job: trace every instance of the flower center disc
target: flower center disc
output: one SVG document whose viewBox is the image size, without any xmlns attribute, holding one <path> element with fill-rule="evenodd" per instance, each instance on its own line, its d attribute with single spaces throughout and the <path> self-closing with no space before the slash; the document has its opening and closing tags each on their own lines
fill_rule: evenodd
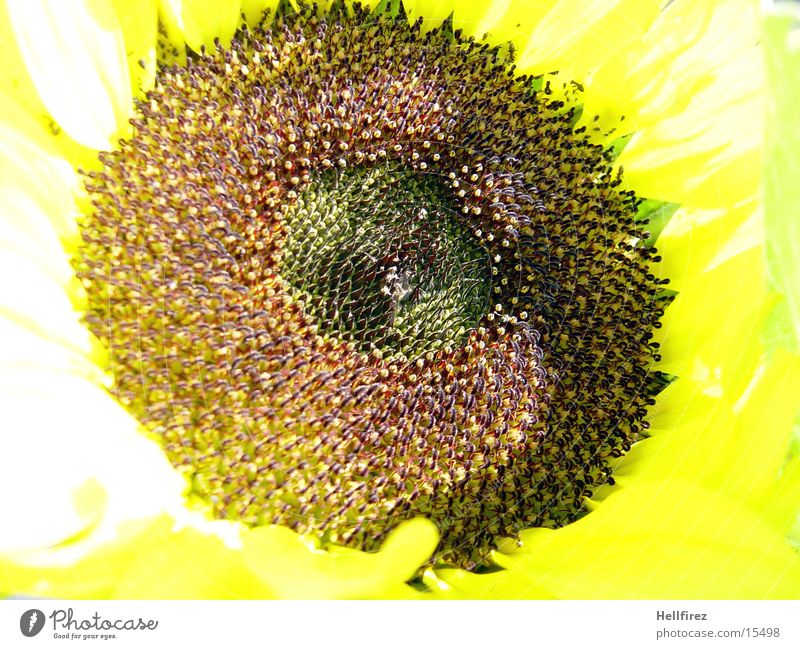
<svg viewBox="0 0 800 649">
<path fill-rule="evenodd" d="M 75 267 L 88 293 L 87 324 L 109 349 L 116 397 L 163 443 L 166 453 L 214 515 L 252 525 L 275 523 L 361 549 L 374 550 L 397 523 L 420 514 L 434 520 L 442 537 L 434 560 L 470 567 L 485 561 L 498 540 L 535 525 L 558 526 L 578 518 L 592 489 L 611 480 L 609 465 L 640 437 L 654 384 L 649 370 L 657 346 L 651 340 L 665 301 L 648 265 L 654 254 L 634 221 L 639 199 L 620 189 L 611 154 L 574 129 L 575 112 L 537 79 L 515 75 L 508 52 L 463 38 L 446 23 L 425 33 L 402 17 L 335 2 L 328 11 L 309 7 L 268 17 L 257 30 L 239 32 L 229 47 L 190 57 L 185 67 L 162 67 L 154 89 L 138 106 L 133 137 L 100 157 L 102 168 L 86 178 L 94 209 L 81 224 L 83 243 Z"/>
<path fill-rule="evenodd" d="M 340 173 L 331 171 L 315 177 L 290 208 L 284 222 L 287 232 L 279 271 L 289 285 L 289 292 L 303 299 L 306 312 L 314 317 L 324 330 L 356 343 L 358 349 L 414 360 L 423 353 L 461 344 L 488 311 L 491 288 L 491 267 L 486 250 L 454 213 L 455 207 L 443 184 L 433 175 L 410 172 L 395 168 L 370 168 Z"/>
</svg>

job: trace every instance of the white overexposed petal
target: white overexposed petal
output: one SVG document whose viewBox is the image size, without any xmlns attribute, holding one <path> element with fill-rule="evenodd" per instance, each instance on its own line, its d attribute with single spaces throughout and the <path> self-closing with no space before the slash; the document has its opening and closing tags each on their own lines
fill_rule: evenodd
<svg viewBox="0 0 800 649">
<path fill-rule="evenodd" d="M 8 12 L 20 51 L 41 99 L 52 116 L 77 142 L 95 149 L 110 149 L 114 137 L 124 128 L 132 108 L 132 98 L 123 33 L 112 4 L 103 0 L 78 0 L 66 2 L 55 0 L 6 0 Z"/>
<path fill-rule="evenodd" d="M 35 122 L 15 130 L 13 123 L 0 116 L 0 265 L 5 281 L 0 284 L 0 315 L 18 324 L 22 323 L 45 338 L 59 343 L 90 358 L 96 357 L 96 347 L 90 334 L 81 324 L 73 300 L 76 296 L 76 280 L 63 244 L 77 237 L 75 193 L 78 182 L 77 176 L 68 163 L 55 152 L 53 139 L 39 132 L 42 128 Z"/>
<path fill-rule="evenodd" d="M 0 405 L 4 419 L 2 467 L 0 471 L 0 490 L 10 496 L 0 500 L 0 516 L 4 522 L 0 552 L 32 551 L 65 541 L 94 527 L 109 533 L 122 521 L 154 516 L 181 506 L 184 481 L 172 468 L 156 443 L 140 434 L 137 422 L 124 411 L 103 388 L 90 381 L 53 369 L 17 369 L 14 373 L 0 372 Z"/>
<path fill-rule="evenodd" d="M 81 323 L 80 318 L 63 286 L 45 267 L 21 253 L 11 251 L 4 245 L 0 245 L 0 272 L 5 279 L 0 289 L 0 317 L 22 326 L 46 340 L 81 354 L 91 363 L 100 356 L 91 335 Z M 6 352 L 7 341 L 1 341 L 0 346 L 0 364 Z M 19 353 L 20 349 L 12 349 L 13 354 Z"/>
<path fill-rule="evenodd" d="M 80 180 L 69 162 L 63 158 L 57 150 L 56 139 L 44 131 L 43 126 L 35 119 L 24 120 L 23 108 L 8 101 L 0 112 L 0 192 L 8 191 L 25 195 L 42 210 L 61 241 L 72 240 L 77 236 L 76 217 L 77 213 L 73 198 Z M 0 218 L 11 221 L 20 218 L 7 210 L 3 210 Z"/>
</svg>

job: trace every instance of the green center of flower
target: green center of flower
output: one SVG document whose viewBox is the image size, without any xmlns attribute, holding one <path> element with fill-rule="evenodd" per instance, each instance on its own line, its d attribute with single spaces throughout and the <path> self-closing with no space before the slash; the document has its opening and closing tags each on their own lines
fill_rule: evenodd
<svg viewBox="0 0 800 649">
<path fill-rule="evenodd" d="M 373 167 L 340 172 L 328 171 L 313 178 L 284 216 L 285 242 L 278 270 L 289 286 L 289 292 L 303 300 L 306 312 L 319 322 L 322 329 L 356 343 L 358 348 L 408 360 L 425 353 L 461 344 L 488 311 L 491 288 L 491 267 L 488 254 L 457 215 L 455 202 L 436 175 L 410 172 L 396 167 Z"/>
<path fill-rule="evenodd" d="M 154 434 L 213 515 L 252 525 L 275 523 L 361 549 L 374 550 L 397 523 L 420 514 L 434 520 L 442 534 L 435 560 L 470 567 L 484 562 L 497 542 L 529 526 L 560 526 L 582 515 L 586 497 L 611 478 L 610 463 L 643 434 L 648 403 L 657 386 L 649 370 L 656 348 L 651 335 L 665 304 L 648 266 L 654 254 L 634 221 L 639 201 L 611 170 L 612 154 L 575 129 L 575 108 L 555 99 L 540 79 L 514 75 L 510 54 L 455 34 L 448 23 L 426 33 L 400 16 L 335 3 L 327 13 L 309 7 L 268 17 L 258 30 L 242 30 L 229 47 L 191 57 L 185 67 L 161 68 L 155 89 L 139 105 L 132 138 L 101 157 L 102 169 L 87 176 L 94 209 L 82 223 L 83 244 L 75 267 L 88 292 L 87 324 L 109 349 L 116 397 Z"/>
</svg>

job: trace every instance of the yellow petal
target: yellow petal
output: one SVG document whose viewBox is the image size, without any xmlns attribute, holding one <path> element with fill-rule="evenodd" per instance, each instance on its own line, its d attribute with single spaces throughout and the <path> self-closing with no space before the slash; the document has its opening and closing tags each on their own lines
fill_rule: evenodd
<svg viewBox="0 0 800 649">
<path fill-rule="evenodd" d="M 762 516 L 778 529 L 782 533 L 793 539 L 795 543 L 800 542 L 800 513 L 798 513 L 798 504 L 800 500 L 800 457 L 795 457 L 781 470 L 781 475 L 762 511 Z"/>
<path fill-rule="evenodd" d="M 44 104 L 55 119 L 77 142 L 95 149 L 110 149 L 115 137 L 125 131 L 132 106 L 130 85 L 123 33 L 112 5 L 102 0 L 85 0 L 81 2 L 61 2 L 50 0 L 8 0 L 7 5 L 16 40 L 28 71 Z"/>
<path fill-rule="evenodd" d="M 156 0 L 112 0 L 124 36 L 129 74 L 133 95 L 140 96 L 153 87 L 156 68 L 156 47 L 158 18 Z"/>
<path fill-rule="evenodd" d="M 467 36 L 473 36 L 479 40 L 490 31 L 496 39 L 503 30 L 502 23 L 514 19 L 509 10 L 512 0 L 490 0 L 485 2 L 472 1 L 454 3 L 453 12 L 453 22 L 455 29 L 460 29 Z"/>
<path fill-rule="evenodd" d="M 113 597 L 119 599 L 221 599 L 266 598 L 273 597 L 273 593 L 249 569 L 245 562 L 240 549 L 226 545 L 220 537 L 188 527 L 178 530 L 169 528 L 165 520 L 162 526 L 148 530 L 147 535 L 138 539 L 135 559 L 120 572 L 115 584 Z"/>
<path fill-rule="evenodd" d="M 637 131 L 620 156 L 620 163 L 625 169 L 627 186 L 636 188 L 639 195 L 706 208 L 735 205 L 756 195 L 760 174 L 760 151 L 763 138 L 765 83 L 765 66 L 758 46 L 759 24 L 757 2 L 745 0 L 707 4 L 678 0 L 666 8 L 650 35 L 626 58 L 613 61 L 614 67 L 599 72 L 589 88 L 586 116 L 608 113 L 602 102 L 614 103 L 629 116 L 627 131 Z"/>
<path fill-rule="evenodd" d="M 734 408 L 735 422 L 732 444 L 736 452 L 736 458 L 728 466 L 727 478 L 719 483 L 719 488 L 734 495 L 739 503 L 759 512 L 769 507 L 775 492 L 776 481 L 784 467 L 792 435 L 792 425 L 800 408 L 795 400 L 787 395 L 797 394 L 800 387 L 800 357 L 784 352 L 778 352 L 770 359 L 770 363 L 759 372 L 749 388 Z M 793 491 L 796 496 L 794 514 L 800 514 L 800 491 L 786 483 L 784 487 Z"/>
<path fill-rule="evenodd" d="M 174 26 L 190 48 L 198 53 L 203 45 L 209 48 L 214 48 L 214 40 L 218 37 L 223 45 L 228 45 L 235 31 L 239 24 L 241 7 L 239 0 L 227 0 L 222 3 L 210 2 L 206 0 L 160 0 L 162 15 L 167 23 Z"/>
<path fill-rule="evenodd" d="M 281 598 L 308 598 L 410 597 L 413 593 L 410 588 L 404 585 L 431 554 L 438 543 L 438 534 L 434 525 L 425 519 L 417 519 L 400 524 L 388 537 L 377 553 L 366 553 L 341 548 L 321 549 L 316 541 L 299 535 L 284 527 L 271 526 L 252 529 L 244 535 L 244 550 L 246 559 L 252 570 Z"/>
<path fill-rule="evenodd" d="M 518 52 L 527 45 L 531 32 L 552 7 L 552 3 L 546 0 L 496 0 L 490 3 L 474 2 L 458 3 L 454 10 L 454 25 L 465 30 L 468 35 L 473 35 L 479 38 L 486 34 L 490 43 L 501 45 L 510 41 Z"/>
<path fill-rule="evenodd" d="M 586 81 L 585 108 L 581 123 L 589 125 L 597 115 L 603 130 L 621 125 L 621 117 L 626 120 L 623 126 L 627 132 L 638 130 L 664 117 L 681 112 L 688 104 L 697 88 L 708 80 L 708 72 L 699 69 L 696 61 L 690 66 L 677 65 L 681 56 L 699 43 L 708 35 L 715 8 L 713 2 L 690 2 L 679 0 L 668 4 L 658 15 L 648 32 L 637 42 L 624 49 L 619 49 Z M 679 68 L 685 74 L 678 80 L 675 68 Z M 694 73 L 694 77 L 688 78 L 684 76 Z"/>
<path fill-rule="evenodd" d="M 669 287 L 680 292 L 662 317 L 662 328 L 656 331 L 655 340 L 661 343 L 659 370 L 706 383 L 706 390 L 714 384 L 735 394 L 741 392 L 748 377 L 752 375 L 760 351 L 753 352 L 750 343 L 757 342 L 763 321 L 770 307 L 764 286 L 763 265 L 763 220 L 761 212 L 748 201 L 735 209 L 704 210 L 680 209 L 668 223 L 657 242 L 663 260 L 655 269 L 658 275 L 670 279 Z M 711 327 L 708 323 L 724 323 L 723 327 Z"/>
<path fill-rule="evenodd" d="M 524 572 L 514 572 L 505 570 L 481 574 L 477 574 L 458 569 L 443 569 L 427 572 L 424 581 L 439 599 L 552 599 L 555 595 L 537 582 L 535 574 Z"/>
<path fill-rule="evenodd" d="M 695 94 L 691 104 L 683 113 L 637 132 L 620 156 L 619 163 L 625 170 L 624 184 L 644 196 L 706 208 L 734 205 L 757 195 L 760 173 L 762 129 L 765 108 L 761 91 L 757 88 L 737 102 L 725 95 L 730 100 L 723 106 L 712 100 L 713 92 Z M 749 74 L 743 63 L 742 74 Z M 745 130 L 741 124 L 749 124 Z"/>
<path fill-rule="evenodd" d="M 679 294 L 668 308 L 655 338 L 661 342 L 662 359 L 658 364 L 658 369 L 675 375 L 716 381 L 722 387 L 735 391 L 744 387 L 738 381 L 750 375 L 746 370 L 749 363 L 751 372 L 754 358 L 748 352 L 750 344 L 758 341 L 762 324 L 768 310 L 763 287 L 763 276 L 759 273 L 762 251 L 759 247 L 744 253 L 715 268 L 694 278 L 691 284 Z"/>
<path fill-rule="evenodd" d="M 157 526 L 152 521 L 143 526 L 141 522 L 126 525 L 118 531 L 117 542 L 100 548 L 88 555 L 72 560 L 55 563 L 51 561 L 52 551 L 46 555 L 46 561 L 32 561 L 27 554 L 0 554 L 0 594 L 7 596 L 23 593 L 36 597 L 93 598 L 108 598 L 113 596 L 114 588 L 120 576 L 143 548 L 144 543 L 139 540 L 143 528 L 152 529 Z"/>
<path fill-rule="evenodd" d="M 738 250 L 743 251 L 742 245 L 746 243 L 750 247 L 763 245 L 763 230 L 761 226 L 761 215 L 756 200 L 751 200 L 736 206 L 707 210 L 691 207 L 683 207 L 672 216 L 657 239 L 656 246 L 663 259 L 656 267 L 659 276 L 670 279 L 668 287 L 672 290 L 681 291 L 691 284 L 694 277 L 707 271 L 725 246 L 733 251 Z M 739 233 L 750 239 L 733 244 L 733 238 Z"/>
<path fill-rule="evenodd" d="M 186 44 L 184 36 L 178 24 L 176 15 L 165 3 L 159 1 L 158 10 L 159 24 L 157 42 L 157 60 L 160 65 L 168 66 L 173 65 L 183 66 L 186 62 Z"/>
<path fill-rule="evenodd" d="M 800 364 L 795 356 L 778 355 L 767 365 L 761 366 L 742 397 L 734 403 L 731 399 L 719 399 L 716 416 L 712 418 L 693 416 L 677 421 L 668 429 L 656 430 L 654 436 L 635 445 L 615 469 L 616 482 L 629 489 L 635 482 L 678 479 L 696 482 L 709 488 L 723 491 L 740 505 L 760 515 L 765 509 L 774 508 L 776 525 L 780 530 L 800 508 L 800 493 L 787 477 L 782 491 L 777 486 L 789 446 L 792 422 L 799 408 L 794 401 L 783 396 L 795 392 L 800 381 Z M 795 495 L 793 507 L 787 511 L 788 503 L 782 503 L 787 488 Z M 686 383 L 687 379 L 680 379 L 677 383 Z"/>
<path fill-rule="evenodd" d="M 241 0 L 241 10 L 248 25 L 254 27 L 260 23 L 265 11 L 275 12 L 280 0 Z"/>
<path fill-rule="evenodd" d="M 95 548 L 91 553 L 72 558 L 71 546 L 81 544 L 76 541 L 51 550 L 47 555 L 12 555 L 7 559 L 0 558 L 0 593 L 13 594 L 22 592 L 43 597 L 59 596 L 73 598 L 158 599 L 189 599 L 268 598 L 275 595 L 244 563 L 241 547 L 224 539 L 230 534 L 216 534 L 207 528 L 203 531 L 190 525 L 179 524 L 168 514 L 130 521 L 117 526 L 113 539 Z M 52 557 L 66 554 L 67 560 L 57 561 Z"/>
<path fill-rule="evenodd" d="M 422 27 L 424 31 L 437 27 L 449 16 L 453 13 L 454 4 L 453 0 L 403 0 L 403 5 L 405 9 L 409 22 L 413 23 L 421 16 L 423 20 Z"/>
<path fill-rule="evenodd" d="M 561 0 L 551 4 L 547 13 L 541 16 L 526 42 L 521 45 L 517 64 L 520 71 L 536 73 L 559 71 L 565 76 L 580 80 L 588 71 L 596 68 L 616 51 L 623 51 L 645 33 L 658 13 L 660 2 L 656 0 L 602 0 L 587 3 L 581 0 Z M 514 4 L 509 10 L 524 13 L 524 7 Z M 538 6 L 534 11 L 539 12 Z"/>
<path fill-rule="evenodd" d="M 775 321 L 787 332 L 786 344 L 800 350 L 800 244 L 800 185 L 796 182 L 800 174 L 800 112 L 797 108 L 800 100 L 800 9 L 797 4 L 776 3 L 765 20 L 764 36 L 770 93 L 764 175 L 764 199 L 768 237 L 767 251 L 771 286 L 782 294 L 785 301 L 782 307 L 786 317 L 776 317 Z"/>
<path fill-rule="evenodd" d="M 690 598 L 694 599 L 797 598 L 800 594 L 800 559 L 785 539 L 757 515 L 718 492 L 679 480 L 665 480 L 623 489 L 606 500 L 601 508 L 572 525 L 556 530 L 534 530 L 523 532 L 523 550 L 513 555 L 497 554 L 495 559 L 506 568 L 532 575 L 559 598 L 634 598 L 639 599 Z"/>
</svg>

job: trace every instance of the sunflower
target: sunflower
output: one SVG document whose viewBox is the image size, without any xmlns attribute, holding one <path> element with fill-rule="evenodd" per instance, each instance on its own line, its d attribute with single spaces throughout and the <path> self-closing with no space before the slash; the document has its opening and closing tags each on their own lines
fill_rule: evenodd
<svg viewBox="0 0 800 649">
<path fill-rule="evenodd" d="M 800 464 L 792 434 L 800 367 L 791 351 L 792 255 L 779 245 L 771 253 L 768 289 L 761 176 L 766 85 L 756 7 L 747 1 L 450 2 L 282 3 L 260 0 L 67 3 L 7 0 L 2 7 L 2 264 L 4 486 L 0 593 L 76 598 L 337 597 L 783 598 L 800 596 L 800 563 L 796 551 Z M 780 167 L 769 175 L 767 202 L 776 232 L 788 225 L 774 214 Z"/>
</svg>

